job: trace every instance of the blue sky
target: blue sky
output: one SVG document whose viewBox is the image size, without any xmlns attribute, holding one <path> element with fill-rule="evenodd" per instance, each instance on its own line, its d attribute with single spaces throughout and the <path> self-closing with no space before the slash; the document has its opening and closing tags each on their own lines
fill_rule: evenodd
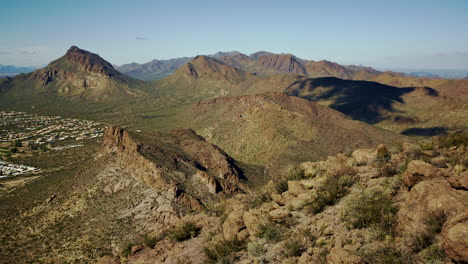
<svg viewBox="0 0 468 264">
<path fill-rule="evenodd" d="M 210 0 L 189 1 L 181 0 L 160 1 L 132 0 L 85 0 L 81 1 L 47 0 L 0 0 L 0 64 L 10 64 L 22 66 L 41 65 L 62 56 L 72 44 L 99 54 L 111 63 L 120 64 L 135 62 L 143 63 L 155 59 L 162 59 L 235 50 L 248 54 L 261 50 L 282 53 L 292 53 L 301 58 L 317 60 L 325 59 L 345 64 L 361 64 L 383 68 L 411 68 L 468 69 L 468 0 L 392 0 L 347 0 L 307 1 L 303 0 L 275 1 L 238 0 L 234 1 Z"/>
</svg>

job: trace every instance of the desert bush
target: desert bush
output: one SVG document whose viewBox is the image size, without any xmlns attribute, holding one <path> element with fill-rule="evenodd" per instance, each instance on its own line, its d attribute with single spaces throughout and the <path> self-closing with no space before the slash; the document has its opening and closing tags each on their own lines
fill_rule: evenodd
<svg viewBox="0 0 468 264">
<path fill-rule="evenodd" d="M 455 146 L 462 146 L 460 145 L 468 146 L 468 132 L 464 131 L 460 132 L 451 134 L 444 136 L 439 137 L 439 143 L 441 147 L 445 148 L 449 148 Z"/>
<path fill-rule="evenodd" d="M 295 181 L 303 179 L 310 178 L 306 174 L 304 170 L 299 168 L 293 168 L 289 173 L 289 174 L 282 178 L 278 181 L 275 184 L 277 192 L 280 193 L 286 192 L 288 190 L 288 186 L 287 182 L 290 181 Z"/>
<path fill-rule="evenodd" d="M 260 225 L 259 227 L 259 231 L 257 232 L 256 236 L 260 238 L 263 238 L 270 242 L 276 242 L 281 240 L 282 236 L 282 230 L 274 225 L 273 223 L 269 222 L 270 223 L 265 223 Z"/>
<path fill-rule="evenodd" d="M 433 244 L 424 252 L 423 253 L 423 258 L 426 264 L 443 264 L 445 259 L 446 255 L 445 251 L 438 245 L 437 244 Z"/>
<path fill-rule="evenodd" d="M 283 253 L 285 257 L 295 257 L 299 256 L 303 253 L 305 249 L 301 242 L 297 239 L 290 239 L 284 242 Z"/>
<path fill-rule="evenodd" d="M 448 163 L 452 165 L 452 167 L 455 167 L 457 165 L 461 165 L 467 167 L 468 167 L 468 154 L 465 152 L 455 152 L 447 155 Z"/>
<path fill-rule="evenodd" d="M 430 142 L 421 143 L 420 146 L 422 150 L 434 150 L 435 148 L 434 144 L 432 141 Z"/>
<path fill-rule="evenodd" d="M 249 242 L 247 245 L 247 250 L 249 254 L 250 255 L 256 257 L 262 256 L 265 252 L 264 244 L 260 242 L 256 241 L 258 242 Z"/>
<path fill-rule="evenodd" d="M 147 246 L 147 247 L 154 248 L 158 242 L 159 242 L 164 239 L 167 235 L 165 232 L 161 234 L 156 236 L 152 236 L 148 234 L 146 234 L 143 238 L 143 244 Z"/>
<path fill-rule="evenodd" d="M 438 211 L 431 212 L 424 221 L 425 226 L 425 230 L 416 235 L 412 238 L 411 245 L 411 249 L 416 253 L 420 252 L 425 249 L 434 246 L 436 235 L 440 233 L 444 224 L 447 219 L 447 215 L 441 210 L 436 210 Z"/>
<path fill-rule="evenodd" d="M 377 153 L 376 154 L 377 158 L 376 160 L 378 164 L 384 164 L 388 162 L 391 158 L 391 155 L 387 147 L 383 146 L 379 146 L 377 149 Z"/>
<path fill-rule="evenodd" d="M 124 246 L 124 247 L 121 252 L 121 254 L 123 257 L 127 257 L 131 255 L 131 250 L 133 246 L 138 245 L 138 243 L 136 242 L 130 242 L 128 243 Z"/>
<path fill-rule="evenodd" d="M 185 222 L 179 226 L 169 231 L 169 235 L 173 240 L 178 241 L 184 241 L 192 238 L 197 236 L 200 232 L 200 228 L 195 225 L 194 223 L 189 221 L 190 222 Z"/>
<path fill-rule="evenodd" d="M 214 264 L 227 264 L 233 262 L 233 253 L 240 251 L 245 249 L 245 242 L 237 239 L 231 240 L 223 240 L 216 243 L 212 243 L 203 249 L 204 253 L 207 258 L 207 263 Z"/>
<path fill-rule="evenodd" d="M 395 223 L 395 216 L 397 209 L 389 195 L 380 190 L 374 190 L 370 191 L 366 190 L 362 190 L 349 200 L 343 212 L 343 216 L 345 220 L 349 221 L 353 228 L 361 228 L 374 227 L 386 234 L 392 233 Z"/>
<path fill-rule="evenodd" d="M 250 196 L 250 199 L 248 199 L 246 204 L 247 208 L 251 209 L 260 207 L 262 204 L 268 202 L 272 200 L 271 197 L 271 195 L 263 191 L 257 194 L 254 194 Z M 286 183 L 286 191 L 287 189 L 287 181 Z"/>
<path fill-rule="evenodd" d="M 412 252 L 417 253 L 418 253 L 432 245 L 434 237 L 430 234 L 426 232 L 420 232 L 412 237 L 411 242 L 411 248 Z"/>
<path fill-rule="evenodd" d="M 308 210 L 312 213 L 315 214 L 322 212 L 327 206 L 335 204 L 337 202 L 348 193 L 348 187 L 350 187 L 355 183 L 356 179 L 354 175 L 355 174 L 354 170 L 341 170 L 343 171 L 326 176 L 327 177 L 323 184 L 316 189 L 316 198 L 307 205 Z"/>
<path fill-rule="evenodd" d="M 391 177 L 398 173 L 399 172 L 395 165 L 391 163 L 387 163 L 382 165 L 379 172 L 380 172 L 380 177 Z M 406 165 L 407 167 L 407 164 Z"/>
<path fill-rule="evenodd" d="M 362 263 L 371 264 L 401 264 L 412 263 L 406 261 L 401 251 L 400 251 L 394 247 L 382 247 L 384 248 L 372 249 L 374 250 L 360 251 L 359 255 L 362 259 Z"/>
</svg>

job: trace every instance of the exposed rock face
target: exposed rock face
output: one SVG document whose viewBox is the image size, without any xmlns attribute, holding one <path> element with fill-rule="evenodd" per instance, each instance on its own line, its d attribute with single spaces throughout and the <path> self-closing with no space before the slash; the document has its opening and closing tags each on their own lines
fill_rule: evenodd
<svg viewBox="0 0 468 264">
<path fill-rule="evenodd" d="M 258 58 L 258 63 L 269 70 L 272 70 L 280 72 L 291 73 L 303 75 L 306 75 L 306 70 L 304 66 L 299 62 L 295 56 L 288 54 L 279 54 L 281 55 L 262 56 Z"/>
<path fill-rule="evenodd" d="M 64 57 L 68 61 L 76 64 L 81 66 L 85 70 L 89 72 L 94 73 L 101 75 L 107 76 L 122 75 L 118 71 L 117 72 L 110 63 L 106 61 L 96 54 L 80 49 L 76 46 L 72 46 L 67 52 Z"/>
<path fill-rule="evenodd" d="M 14 91 L 11 89 L 14 95 L 23 98 L 29 98 L 36 99 L 46 95 L 45 100 L 50 100 L 49 95 L 64 97 L 76 100 L 102 101 L 118 99 L 129 96 L 134 97 L 146 94 L 141 88 L 146 86 L 144 83 L 126 76 L 120 73 L 108 62 L 96 54 L 80 49 L 73 45 L 64 56 L 52 62 L 46 67 L 27 74 L 15 77 L 15 84 L 20 90 Z"/>
<path fill-rule="evenodd" d="M 179 68 L 175 73 L 175 75 L 184 75 L 195 79 L 200 78 L 209 79 L 212 81 L 220 80 L 227 81 L 231 81 L 237 82 L 244 81 L 254 76 L 251 74 L 225 64 L 225 63 L 213 58 L 206 56 L 196 56 L 193 60 Z"/>
<path fill-rule="evenodd" d="M 444 226 L 442 233 L 442 237 L 443 247 L 449 258 L 457 263 L 467 263 L 468 261 L 468 212 L 465 211 L 458 214 L 450 219 Z"/>
<path fill-rule="evenodd" d="M 425 221 L 429 216 L 435 212 L 442 212 L 450 218 L 466 209 L 468 199 L 468 195 L 466 191 L 454 189 L 445 178 L 436 178 L 431 180 L 423 180 L 418 183 L 407 193 L 403 196 L 401 208 L 398 214 L 398 229 L 409 234 L 412 234 L 417 232 L 423 230 Z"/>
<path fill-rule="evenodd" d="M 408 169 L 404 172 L 403 176 L 403 180 L 406 185 L 407 186 L 411 188 L 419 182 L 425 180 L 427 180 L 433 178 L 437 175 L 438 169 L 431 165 L 423 161 L 419 160 L 412 160 L 408 165 Z"/>
<path fill-rule="evenodd" d="M 191 208 L 196 209 L 200 207 L 199 201 L 209 197 L 209 193 L 224 192 L 230 194 L 241 192 L 239 182 L 242 172 L 234 163 L 233 159 L 217 147 L 207 142 L 191 130 L 176 131 L 168 135 L 156 132 L 153 137 L 154 141 L 143 140 L 135 134 L 133 135 L 129 132 L 119 127 L 109 126 L 106 130 L 103 141 L 102 148 L 103 153 L 116 153 L 120 167 L 132 176 L 141 180 L 156 190 L 164 190 L 170 188 L 175 188 L 175 197 L 184 202 Z M 181 189 L 183 184 L 186 189 Z"/>
</svg>

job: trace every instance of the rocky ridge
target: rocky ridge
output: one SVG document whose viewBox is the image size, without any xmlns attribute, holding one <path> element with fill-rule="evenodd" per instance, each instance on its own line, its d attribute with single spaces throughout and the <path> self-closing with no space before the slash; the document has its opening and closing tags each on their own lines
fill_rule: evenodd
<svg viewBox="0 0 468 264">
<path fill-rule="evenodd" d="M 455 158 L 463 156 L 466 161 L 466 148 L 423 150 L 417 145 L 405 143 L 397 149 L 388 150 L 383 144 L 376 149 L 358 149 L 349 156 L 337 155 L 323 161 L 302 163 L 295 172 L 278 181 L 273 181 L 254 194 L 240 194 L 214 205 L 212 210 L 190 217 L 202 231 L 196 237 L 182 242 L 173 241 L 169 236 L 154 245 L 124 259 L 129 263 L 183 263 L 190 260 L 203 261 L 210 263 L 266 263 L 387 263 L 463 263 L 468 260 L 466 234 L 466 214 L 468 193 L 466 187 L 468 177 L 466 164 Z M 402 179 L 416 177 L 417 181 L 407 184 Z M 121 258 L 110 257 L 106 260 L 120 262 Z M 213 217 L 219 220 L 214 222 Z"/>
</svg>

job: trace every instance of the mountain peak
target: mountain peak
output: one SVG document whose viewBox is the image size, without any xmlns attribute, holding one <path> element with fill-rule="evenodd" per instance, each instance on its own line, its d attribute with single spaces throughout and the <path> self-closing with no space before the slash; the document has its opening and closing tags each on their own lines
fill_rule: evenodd
<svg viewBox="0 0 468 264">
<path fill-rule="evenodd" d="M 74 45 L 72 46 L 68 49 L 67 54 L 76 52 L 80 52 L 85 51 L 81 49 Z"/>
<path fill-rule="evenodd" d="M 114 67 L 108 62 L 102 58 L 98 55 L 85 50 L 81 49 L 76 46 L 71 46 L 63 57 L 56 61 L 50 65 L 59 64 L 64 60 L 73 64 L 77 65 L 86 71 L 106 76 L 111 76 L 120 75 L 120 73 L 114 69 Z"/>
</svg>

